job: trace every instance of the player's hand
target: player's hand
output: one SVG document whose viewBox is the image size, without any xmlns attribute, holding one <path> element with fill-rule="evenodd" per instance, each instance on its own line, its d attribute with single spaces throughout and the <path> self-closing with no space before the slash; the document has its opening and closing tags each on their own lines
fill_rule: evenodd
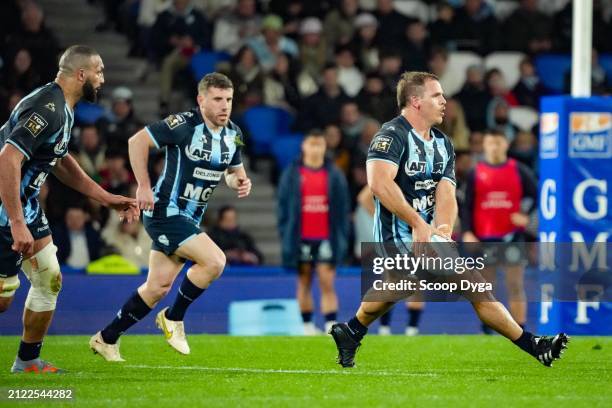
<svg viewBox="0 0 612 408">
<path fill-rule="evenodd" d="M 510 219 L 513 225 L 519 227 L 525 227 L 529 224 L 530 220 L 528 215 L 519 212 L 515 212 L 510 215 Z"/>
<path fill-rule="evenodd" d="M 449 239 L 451 239 L 452 230 L 449 224 L 440 224 L 442 225 L 438 225 L 434 230 L 435 235 L 439 235 Z"/>
<path fill-rule="evenodd" d="M 135 203 L 126 208 L 121 210 L 118 209 L 119 215 L 119 221 L 124 222 L 128 224 L 138 221 L 140 214 L 140 210 Z"/>
<path fill-rule="evenodd" d="M 475 243 L 480 242 L 479 240 L 472 231 L 466 231 L 465 233 L 464 231 L 462 238 L 463 242 L 468 243 Z"/>
<path fill-rule="evenodd" d="M 33 237 L 28 228 L 24 220 L 15 222 L 11 222 L 11 234 L 13 239 L 12 250 L 23 255 L 24 258 L 26 259 L 32 256 L 34 247 L 34 241 Z"/>
<path fill-rule="evenodd" d="M 137 207 L 142 210 L 151 211 L 154 209 L 154 197 L 152 189 L 149 187 L 144 187 L 138 186 L 136 193 L 136 197 Z"/>
<path fill-rule="evenodd" d="M 105 204 L 109 207 L 119 212 L 119 218 L 121 222 L 125 222 L 130 223 L 138 220 L 139 216 L 139 211 L 134 198 L 126 197 L 119 195 L 110 194 Z"/>
<path fill-rule="evenodd" d="M 423 221 L 420 224 L 413 228 L 412 234 L 413 236 L 413 252 L 416 254 L 420 254 L 424 253 L 427 248 L 427 243 L 431 242 L 431 236 L 433 232 L 431 226 Z"/>
<path fill-rule="evenodd" d="M 251 180 L 247 177 L 243 178 L 238 178 L 237 181 L 237 186 L 238 198 L 242 198 L 247 197 L 250 193 L 252 185 Z"/>
</svg>

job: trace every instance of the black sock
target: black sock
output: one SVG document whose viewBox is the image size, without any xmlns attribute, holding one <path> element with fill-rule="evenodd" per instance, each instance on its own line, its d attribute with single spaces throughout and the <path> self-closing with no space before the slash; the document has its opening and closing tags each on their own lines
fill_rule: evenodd
<svg viewBox="0 0 612 408">
<path fill-rule="evenodd" d="M 205 290 L 194 285 L 186 275 L 182 282 L 173 305 L 167 310 L 165 315 L 167 319 L 174 321 L 183 321 L 187 309 Z"/>
<path fill-rule="evenodd" d="M 419 324 L 420 319 L 422 312 L 422 310 L 412 309 L 408 309 L 409 315 L 409 319 L 408 326 L 417 328 Z"/>
<path fill-rule="evenodd" d="M 382 315 L 379 320 L 380 321 L 380 325 L 385 326 L 389 326 L 391 320 L 392 314 L 390 309 L 389 311 Z"/>
<path fill-rule="evenodd" d="M 312 320 L 313 312 L 311 311 L 309 312 L 301 312 L 302 319 L 304 323 L 308 323 L 312 322 Z"/>
<path fill-rule="evenodd" d="M 18 354 L 19 359 L 23 361 L 28 361 L 33 360 L 39 357 L 41 348 L 42 346 L 42 342 L 27 343 L 22 340 L 19 347 Z"/>
<path fill-rule="evenodd" d="M 327 313 L 324 315 L 325 319 L 326 322 L 333 321 L 337 321 L 337 312 L 333 311 L 335 312 L 331 312 Z"/>
<path fill-rule="evenodd" d="M 534 355 L 533 345 L 533 341 L 532 340 L 534 336 L 534 335 L 526 331 L 523 331 L 522 335 L 516 340 L 512 342 L 519 347 L 524 351 L 532 355 Z"/>
<path fill-rule="evenodd" d="M 102 330 L 101 335 L 105 343 L 110 344 L 115 344 L 120 336 L 128 329 L 135 324 L 149 313 L 151 309 L 144 301 L 136 290 L 126 302 L 120 310 L 115 318 L 106 328 Z"/>
<path fill-rule="evenodd" d="M 357 318 L 356 316 L 349 320 L 348 325 L 352 332 L 352 336 L 357 342 L 361 341 L 363 337 L 367 334 L 368 330 L 368 328 L 361 323 Z"/>
</svg>

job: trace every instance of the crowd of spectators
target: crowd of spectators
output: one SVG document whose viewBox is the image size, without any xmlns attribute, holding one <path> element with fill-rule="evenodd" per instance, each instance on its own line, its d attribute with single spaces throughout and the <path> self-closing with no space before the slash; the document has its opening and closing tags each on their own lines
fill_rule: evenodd
<svg viewBox="0 0 612 408">
<path fill-rule="evenodd" d="M 358 195 L 366 183 L 365 162 L 368 145 L 381 124 L 396 116 L 395 83 L 403 70 L 429 71 L 444 76 L 450 52 L 457 50 L 471 51 L 483 56 L 498 50 L 520 51 L 526 55 L 516 69 L 521 73 L 517 84 L 510 90 L 501 71 L 476 65 L 468 67 L 465 82 L 457 94 L 448 96 L 446 115 L 440 128 L 454 141 L 458 182 L 482 156 L 482 132 L 488 128 L 503 128 L 511 144 L 510 155 L 537 172 L 537 129 L 519 129 L 508 120 L 511 106 L 539 107 L 539 98 L 549 92 L 537 76 L 532 58 L 547 52 L 569 52 L 571 47 L 571 2 L 555 1 L 517 0 L 512 12 L 499 19 L 495 1 L 479 0 L 417 1 L 427 16 L 399 12 L 394 0 L 271 0 L 267 1 L 245 0 L 83 0 L 84 4 L 102 5 L 103 15 L 95 30 L 115 30 L 124 34 L 130 45 L 130 56 L 142 58 L 160 73 L 159 116 L 168 113 L 172 90 L 181 85 L 192 56 L 203 49 L 227 54 L 229 60 L 216 66 L 230 77 L 235 85 L 234 118 L 238 123 L 244 110 L 262 104 L 284 108 L 294 116 L 294 130 L 304 133 L 314 128 L 324 129 L 329 155 L 347 177 L 355 209 Z M 3 123 L 21 97 L 55 77 L 57 57 L 62 48 L 53 32 L 45 26 L 43 9 L 33 0 L 7 0 L 0 2 L 1 79 L 0 84 L 0 119 Z M 121 86 L 113 91 L 111 109 L 93 124 L 75 127 L 71 149 L 87 173 L 113 193 L 128 194 L 134 183 L 127 156 L 127 139 L 144 125 L 134 110 L 132 90 Z M 67 229 L 66 238 L 80 247 L 90 246 L 89 224 L 100 238 L 124 234 L 123 248 L 132 239 L 135 254 L 142 245 L 140 231 L 114 226 L 107 230 L 108 213 L 50 179 L 48 197 L 55 205 L 47 210 L 50 221 Z M 610 10 L 604 1 L 594 0 L 593 41 L 594 51 L 593 92 L 610 93 L 605 72 L 596 64 L 598 53 L 612 52 Z M 157 155 L 150 161 L 152 174 L 160 174 L 163 159 Z M 74 228 L 87 239 L 74 241 Z M 556 10 L 550 3 L 561 4 Z"/>
</svg>

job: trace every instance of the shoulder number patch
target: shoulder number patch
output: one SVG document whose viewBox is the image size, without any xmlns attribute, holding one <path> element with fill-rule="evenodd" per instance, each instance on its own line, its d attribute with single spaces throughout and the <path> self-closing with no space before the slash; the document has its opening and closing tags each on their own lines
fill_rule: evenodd
<svg viewBox="0 0 612 408">
<path fill-rule="evenodd" d="M 373 139 L 373 140 L 371 144 L 370 150 L 375 151 L 386 153 L 388 152 L 393 141 L 392 137 L 381 135 L 380 135 Z"/>
<path fill-rule="evenodd" d="M 48 126 L 48 122 L 40 115 L 35 112 L 30 115 L 30 117 L 25 121 L 24 128 L 30 132 L 35 138 Z"/>
<path fill-rule="evenodd" d="M 164 120 L 168 127 L 172 130 L 181 125 L 185 123 L 186 123 L 185 119 L 182 115 L 174 114 L 169 116 Z"/>
</svg>

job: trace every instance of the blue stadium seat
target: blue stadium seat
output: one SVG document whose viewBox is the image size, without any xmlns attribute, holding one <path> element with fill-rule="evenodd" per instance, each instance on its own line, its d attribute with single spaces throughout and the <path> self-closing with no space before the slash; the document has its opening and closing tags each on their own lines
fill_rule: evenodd
<svg viewBox="0 0 612 408">
<path fill-rule="evenodd" d="M 75 108 L 75 123 L 79 125 L 86 125 L 95 123 L 99 119 L 106 113 L 103 107 L 99 105 L 85 102 L 78 102 Z"/>
<path fill-rule="evenodd" d="M 230 303 L 229 310 L 229 331 L 230 335 L 300 335 L 304 334 L 302 321 L 298 305 L 296 299 L 268 299 L 266 300 L 234 301 Z"/>
<path fill-rule="evenodd" d="M 250 143 L 252 151 L 255 155 L 267 154 L 271 152 L 271 147 L 274 141 L 279 135 L 287 133 L 293 120 L 292 114 L 282 109 L 274 107 L 261 105 L 248 109 L 243 115 L 242 121 L 245 126 L 249 136 L 247 143 Z"/>
<path fill-rule="evenodd" d="M 302 133 L 295 133 L 293 134 L 283 134 L 278 136 L 273 142 L 271 146 L 272 154 L 280 171 L 284 169 L 300 155 L 301 151 L 301 146 L 304 136 Z"/>
<path fill-rule="evenodd" d="M 544 85 L 551 90 L 558 93 L 564 93 L 565 79 L 565 75 L 571 67 L 571 56 L 564 54 L 545 54 L 537 57 L 535 61 L 535 65 L 537 73 Z"/>
<path fill-rule="evenodd" d="M 229 61 L 231 57 L 229 54 L 221 52 L 205 51 L 201 51 L 192 56 L 191 62 L 191 69 L 196 80 L 199 81 L 203 76 L 216 70 L 216 65 L 220 62 L 225 61 Z"/>
</svg>

